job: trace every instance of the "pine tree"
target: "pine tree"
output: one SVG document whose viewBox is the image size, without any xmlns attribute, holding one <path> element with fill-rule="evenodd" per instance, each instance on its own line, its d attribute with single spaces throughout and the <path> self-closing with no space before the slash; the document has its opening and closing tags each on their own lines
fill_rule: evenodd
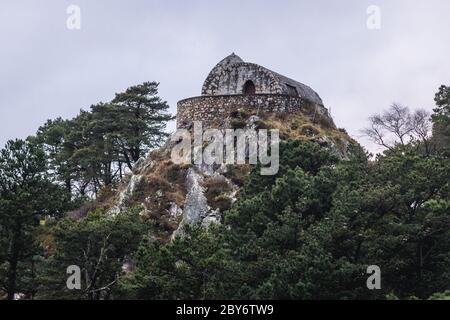
<svg viewBox="0 0 450 320">
<path fill-rule="evenodd" d="M 42 219 L 47 216 L 56 217 L 61 215 L 63 211 L 70 208 L 70 196 L 65 190 L 51 182 L 47 174 L 45 156 L 44 152 L 33 144 L 22 140 L 14 140 L 7 143 L 5 148 L 0 151 L 0 281 L 1 288 L 6 292 L 8 299 L 14 299 L 15 294 L 20 292 L 32 297 L 36 289 L 31 282 L 35 276 L 34 263 L 34 257 L 38 255 L 39 249 L 36 245 L 34 234 Z"/>
<path fill-rule="evenodd" d="M 148 151 L 153 148 L 160 146 L 161 144 L 168 135 L 165 131 L 167 122 L 175 118 L 166 113 L 169 108 L 167 103 L 157 96 L 158 92 L 158 83 L 154 82 L 144 82 L 143 84 L 130 87 L 125 92 L 117 94 L 112 103 L 115 107 L 114 111 L 117 113 L 113 116 L 117 121 L 118 127 L 118 142 L 123 156 L 127 165 L 131 169 L 133 164 Z"/>
</svg>

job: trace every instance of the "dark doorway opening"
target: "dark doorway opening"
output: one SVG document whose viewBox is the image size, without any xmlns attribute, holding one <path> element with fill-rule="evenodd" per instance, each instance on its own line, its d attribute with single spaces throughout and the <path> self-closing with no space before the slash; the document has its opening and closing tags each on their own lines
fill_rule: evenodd
<svg viewBox="0 0 450 320">
<path fill-rule="evenodd" d="M 296 87 L 292 86 L 288 84 L 286 84 L 287 90 L 289 95 L 292 96 L 298 97 L 299 96 Z"/>
<path fill-rule="evenodd" d="M 243 94 L 246 95 L 254 95 L 256 92 L 255 86 L 253 82 L 254 81 L 248 80 L 244 85 L 243 90 Z"/>
</svg>

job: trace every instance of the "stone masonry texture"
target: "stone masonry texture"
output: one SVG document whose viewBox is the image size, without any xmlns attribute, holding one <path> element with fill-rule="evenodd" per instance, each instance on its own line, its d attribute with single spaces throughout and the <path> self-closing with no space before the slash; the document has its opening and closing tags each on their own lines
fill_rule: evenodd
<svg viewBox="0 0 450 320">
<path fill-rule="evenodd" d="M 229 117 L 231 113 L 239 110 L 251 114 L 270 113 L 298 112 L 307 103 L 315 105 L 318 111 L 322 113 L 326 110 L 321 99 L 317 93 L 309 87 L 256 64 L 244 62 L 241 58 L 233 53 L 217 64 L 211 71 L 203 84 L 201 96 L 185 99 L 178 102 L 177 109 L 177 128 L 188 128 L 193 121 L 200 121 L 214 123 Z M 253 91 L 249 94 L 246 90 L 247 85 L 251 87 Z"/>
</svg>

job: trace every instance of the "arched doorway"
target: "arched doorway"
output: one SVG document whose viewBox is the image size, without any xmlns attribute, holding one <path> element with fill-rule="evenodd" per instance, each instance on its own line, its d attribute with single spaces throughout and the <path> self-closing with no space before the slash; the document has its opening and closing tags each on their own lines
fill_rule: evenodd
<svg viewBox="0 0 450 320">
<path fill-rule="evenodd" d="M 248 80 L 244 85 L 243 90 L 243 94 L 246 95 L 254 95 L 256 92 L 255 86 L 253 82 L 254 81 Z"/>
</svg>

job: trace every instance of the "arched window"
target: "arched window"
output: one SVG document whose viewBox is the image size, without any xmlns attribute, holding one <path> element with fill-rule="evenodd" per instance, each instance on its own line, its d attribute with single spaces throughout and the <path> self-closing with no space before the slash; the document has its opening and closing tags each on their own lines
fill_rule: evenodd
<svg viewBox="0 0 450 320">
<path fill-rule="evenodd" d="M 256 92 L 255 86 L 253 82 L 254 81 L 248 80 L 244 85 L 243 90 L 243 94 L 246 95 L 254 95 Z"/>
<path fill-rule="evenodd" d="M 296 87 L 292 86 L 288 84 L 286 84 L 287 91 L 290 96 L 293 96 L 298 97 L 299 95 Z"/>
</svg>

